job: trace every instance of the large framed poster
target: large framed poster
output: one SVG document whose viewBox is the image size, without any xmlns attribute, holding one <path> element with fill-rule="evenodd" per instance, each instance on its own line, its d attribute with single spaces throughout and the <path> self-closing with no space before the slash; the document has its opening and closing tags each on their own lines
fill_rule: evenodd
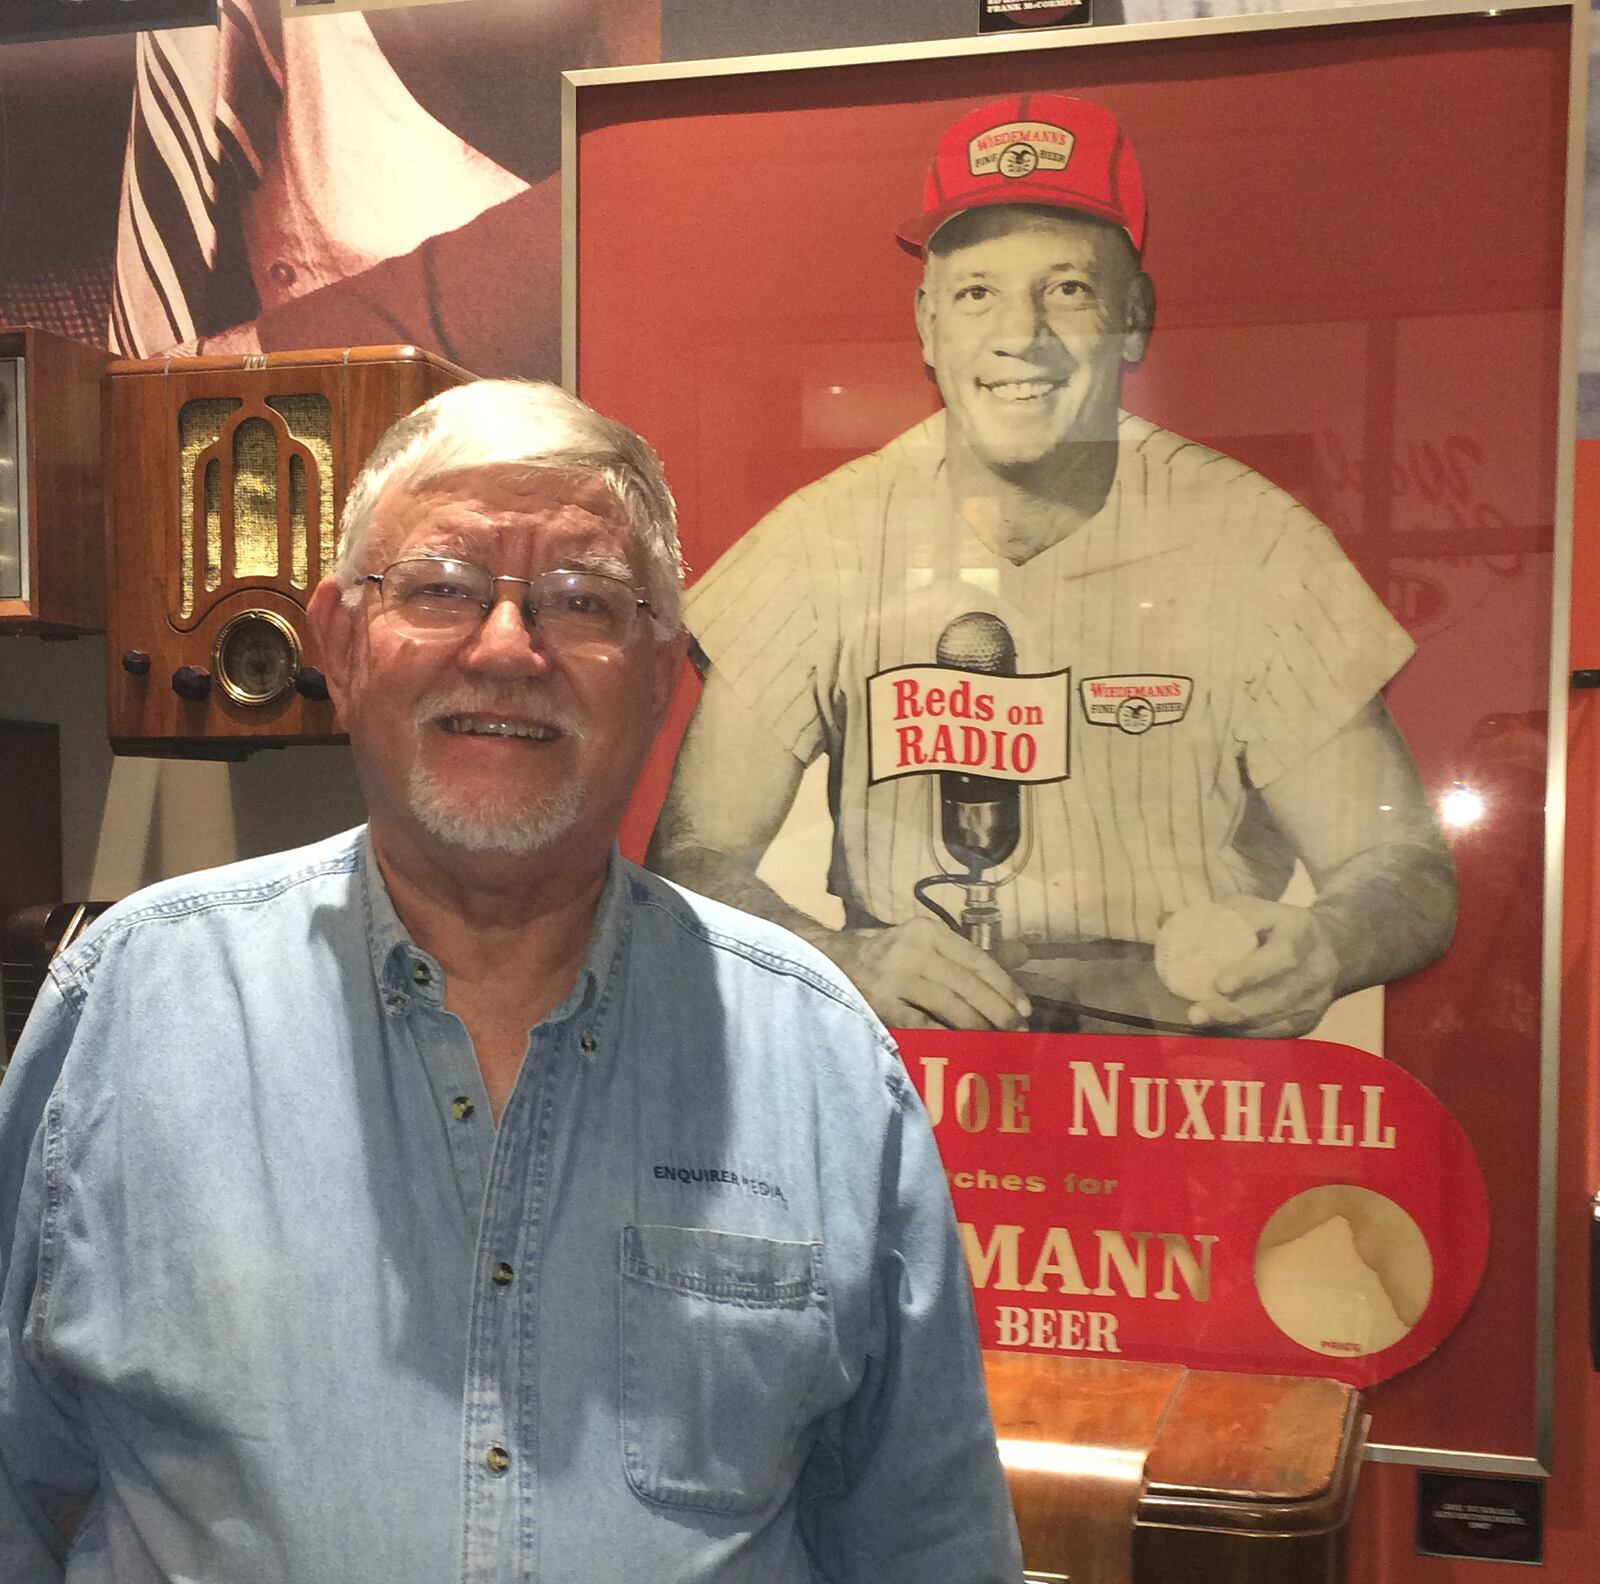
<svg viewBox="0 0 1600 1584">
<path fill-rule="evenodd" d="M 625 829 L 625 846 L 673 878 L 789 924 L 837 962 L 893 1028 L 936 1128 L 967 1253 L 985 1346 L 1334 1376 L 1370 1388 L 1376 1457 L 1526 1474 L 1549 1466 L 1556 971 L 1570 476 L 1580 8 L 1401 6 L 570 75 L 566 84 L 566 378 L 658 446 L 681 503 L 696 665 Z"/>
</svg>

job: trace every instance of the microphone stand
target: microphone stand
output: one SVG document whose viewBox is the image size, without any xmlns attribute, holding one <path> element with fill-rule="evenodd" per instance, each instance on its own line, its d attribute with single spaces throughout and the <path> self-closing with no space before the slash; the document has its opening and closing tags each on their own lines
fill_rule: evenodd
<svg viewBox="0 0 1600 1584">
<path fill-rule="evenodd" d="M 969 875 L 965 881 L 966 899 L 960 918 L 960 933 L 979 949 L 992 954 L 1001 941 L 1001 918 L 997 900 L 997 885 L 992 882 L 985 882 Z"/>
<path fill-rule="evenodd" d="M 972 868 L 961 874 L 943 873 L 925 877 L 914 884 L 913 892 L 918 901 L 932 912 L 954 932 L 961 935 L 980 949 L 991 954 L 1002 940 L 1000 911 L 997 898 L 998 882 L 982 880 L 982 869 Z M 936 885 L 958 885 L 964 888 L 964 901 L 959 919 L 928 895 L 929 890 Z"/>
</svg>

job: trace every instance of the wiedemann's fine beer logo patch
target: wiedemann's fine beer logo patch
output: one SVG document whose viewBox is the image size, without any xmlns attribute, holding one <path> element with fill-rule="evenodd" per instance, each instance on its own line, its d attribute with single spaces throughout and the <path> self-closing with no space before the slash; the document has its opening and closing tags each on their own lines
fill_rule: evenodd
<svg viewBox="0 0 1600 1584">
<path fill-rule="evenodd" d="M 1156 726 L 1175 724 L 1186 716 L 1192 694 L 1193 680 L 1181 676 L 1152 674 L 1093 677 L 1081 681 L 1081 697 L 1084 714 L 1089 724 L 1116 728 L 1129 735 L 1141 735 Z"/>
<path fill-rule="evenodd" d="M 1074 145 L 1074 136 L 1061 127 L 1037 121 L 1019 121 L 989 129 L 969 141 L 969 168 L 973 177 L 995 173 L 1011 179 L 1022 179 L 1037 170 L 1058 171 L 1066 167 Z"/>
</svg>

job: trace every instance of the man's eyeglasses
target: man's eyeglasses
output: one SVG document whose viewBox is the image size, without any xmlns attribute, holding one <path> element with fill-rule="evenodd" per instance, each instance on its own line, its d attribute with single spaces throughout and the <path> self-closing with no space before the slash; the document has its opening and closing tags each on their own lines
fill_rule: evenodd
<svg viewBox="0 0 1600 1584">
<path fill-rule="evenodd" d="M 651 607 L 625 579 L 607 573 L 557 570 L 526 578 L 492 574 L 474 563 L 439 557 L 413 557 L 394 562 L 382 574 L 367 574 L 357 581 L 378 585 L 384 612 L 404 628 L 429 636 L 463 636 L 481 625 L 498 599 L 498 585 L 522 584 L 521 610 L 528 626 L 553 646 L 624 642 L 642 613 Z"/>
</svg>

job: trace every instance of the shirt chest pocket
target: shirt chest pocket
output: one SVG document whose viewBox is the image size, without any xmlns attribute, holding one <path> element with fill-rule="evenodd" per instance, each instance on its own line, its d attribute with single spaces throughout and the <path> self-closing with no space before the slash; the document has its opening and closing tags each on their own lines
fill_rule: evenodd
<svg viewBox="0 0 1600 1584">
<path fill-rule="evenodd" d="M 622 1232 L 620 1288 L 620 1388 L 622 1451 L 627 1478 L 637 1495 L 654 1504 L 722 1513 L 753 1513 L 765 1509 L 792 1484 L 807 1450 L 805 1430 L 814 1414 L 812 1398 L 833 1344 L 820 1245 L 704 1229 L 667 1226 L 628 1226 Z"/>
</svg>

